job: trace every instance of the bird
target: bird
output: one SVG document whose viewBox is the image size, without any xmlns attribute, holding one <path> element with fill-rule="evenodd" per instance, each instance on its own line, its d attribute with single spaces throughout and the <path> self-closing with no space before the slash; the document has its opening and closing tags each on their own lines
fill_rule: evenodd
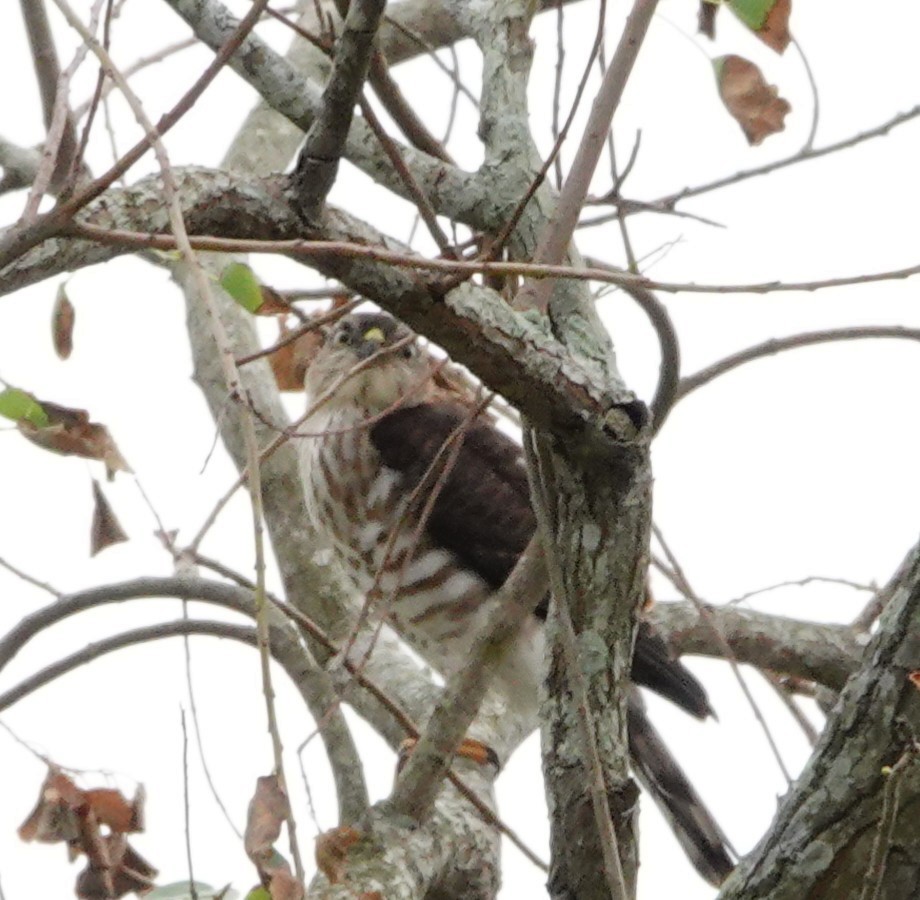
<svg viewBox="0 0 920 900">
<path fill-rule="evenodd" d="M 331 327 L 306 372 L 307 435 L 297 443 L 308 515 L 355 591 L 382 605 L 388 622 L 446 677 L 466 656 L 494 606 L 494 600 L 536 530 L 522 448 L 473 405 L 460 402 L 434 383 L 431 360 L 408 327 L 386 313 L 360 311 L 344 316 Z M 638 690 L 631 688 L 628 703 L 629 749 L 634 772 L 658 805 L 694 866 L 712 885 L 721 883 L 733 867 L 728 841 L 648 719 Z M 648 623 L 640 620 L 631 671 L 632 682 L 657 692 L 699 720 L 714 714 L 704 689 Z M 546 596 L 537 605 L 493 675 L 492 691 L 537 723 L 544 648 L 543 626 L 551 600 Z"/>
</svg>

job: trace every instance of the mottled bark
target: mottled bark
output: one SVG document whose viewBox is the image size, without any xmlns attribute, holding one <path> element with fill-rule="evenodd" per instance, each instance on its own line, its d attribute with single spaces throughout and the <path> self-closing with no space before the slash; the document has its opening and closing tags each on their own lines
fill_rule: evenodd
<svg viewBox="0 0 920 900">
<path fill-rule="evenodd" d="M 647 443 L 623 415 L 619 423 L 623 438 L 617 439 L 603 432 L 549 436 L 544 434 L 534 439 L 535 485 L 541 530 L 549 539 L 555 603 L 548 624 L 551 654 L 542 724 L 544 771 L 552 824 L 550 896 L 570 900 L 599 900 L 611 897 L 596 820 L 596 801 L 588 790 L 593 778 L 584 741 L 584 717 L 589 715 L 594 722 L 605 790 L 616 833 L 617 850 L 628 895 L 633 897 L 638 860 L 635 829 L 637 789 L 629 777 L 626 730 L 626 701 L 632 645 L 645 582 L 651 514 L 651 478 Z M 559 597 L 563 597 L 574 631 L 578 668 L 587 686 L 588 710 L 581 708 L 570 662 L 564 649 L 567 624 L 560 614 Z"/>
<path fill-rule="evenodd" d="M 917 762 L 917 737 L 920 733 L 920 692 L 908 676 L 920 666 L 920 549 L 914 547 L 901 569 L 896 588 L 867 649 L 863 667 L 850 679 L 830 717 L 812 759 L 782 803 L 770 831 L 740 866 L 720 895 L 720 900 L 831 900 L 906 900 L 920 895 L 920 766 Z"/>
</svg>

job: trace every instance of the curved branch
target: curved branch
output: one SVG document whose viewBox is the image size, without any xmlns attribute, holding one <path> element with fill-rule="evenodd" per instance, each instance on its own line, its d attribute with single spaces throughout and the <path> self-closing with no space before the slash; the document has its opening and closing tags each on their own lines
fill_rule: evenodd
<svg viewBox="0 0 920 900">
<path fill-rule="evenodd" d="M 801 333 L 783 338 L 775 338 L 745 349 L 722 359 L 692 375 L 682 378 L 677 386 L 676 402 L 722 375 L 744 364 L 788 350 L 824 343 L 865 339 L 890 338 L 920 341 L 920 330 L 898 326 L 859 326 L 847 328 L 832 329 Z"/>
<path fill-rule="evenodd" d="M 624 284 L 619 287 L 632 298 L 647 316 L 658 338 L 660 350 L 659 377 L 654 396 L 649 405 L 652 418 L 653 433 L 657 434 L 679 396 L 680 372 L 681 360 L 679 339 L 667 308 L 659 301 L 651 291 L 641 286 Z M 591 268 L 606 270 L 616 273 L 628 274 L 621 269 L 594 257 L 586 257 L 585 261 Z"/>
<path fill-rule="evenodd" d="M 725 641 L 739 662 L 816 682 L 839 691 L 858 666 L 863 654 L 865 638 L 857 636 L 849 626 L 801 621 L 775 615 L 727 606 L 708 606 L 706 617 L 690 602 L 659 602 L 647 614 L 648 621 L 668 640 L 677 654 L 696 654 L 716 658 L 725 658 Z M 707 617 L 712 620 L 721 635 L 716 632 Z"/>
<path fill-rule="evenodd" d="M 161 639 L 187 635 L 202 635 L 235 640 L 256 647 L 256 631 L 253 627 L 213 621 L 178 620 L 130 630 L 90 644 L 78 651 L 54 662 L 15 686 L 0 694 L 0 712 L 4 711 L 40 688 L 86 664 L 118 650 L 131 646 Z"/>
<path fill-rule="evenodd" d="M 273 656 L 288 673 L 317 723 L 332 767 L 339 799 L 339 808 L 344 821 L 355 821 L 367 807 L 368 801 L 361 763 L 349 729 L 338 706 L 339 700 L 330 678 L 298 640 L 290 625 L 276 613 L 269 631 L 269 641 Z M 78 613 L 110 603 L 142 598 L 165 597 L 210 602 L 255 619 L 255 602 L 251 592 L 235 586 L 202 579 L 174 578 L 141 578 L 133 581 L 96 588 L 66 596 L 24 618 L 0 640 L 0 672 L 30 639 L 50 626 Z M 179 626 L 198 624 L 185 620 L 172 624 L 133 631 L 90 645 L 85 649 L 50 666 L 20 686 L 0 696 L 0 709 L 49 681 L 101 655 L 131 644 L 186 633 Z M 219 633 L 224 623 L 205 623 L 213 630 L 202 632 L 241 640 L 253 630 L 247 627 L 226 625 L 228 631 Z"/>
</svg>

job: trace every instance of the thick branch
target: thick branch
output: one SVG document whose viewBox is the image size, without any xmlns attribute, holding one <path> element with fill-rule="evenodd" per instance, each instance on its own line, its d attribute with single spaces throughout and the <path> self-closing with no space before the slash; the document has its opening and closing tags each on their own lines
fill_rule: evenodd
<svg viewBox="0 0 920 900">
<path fill-rule="evenodd" d="M 914 897 L 920 878 L 920 767 L 913 763 L 899 767 L 895 807 L 886 785 L 886 771 L 905 756 L 913 756 L 920 729 L 920 693 L 910 679 L 920 657 L 920 550 L 915 546 L 901 567 L 893 596 L 866 651 L 863 668 L 851 678 L 836 704 L 815 752 L 792 791 L 784 799 L 769 833 L 743 862 L 722 891 L 721 900 L 790 900 L 807 897 L 817 900 L 853 900 L 865 896 L 866 878 L 877 879 L 868 896 L 901 898 Z M 874 847 L 879 848 L 881 864 L 870 877 L 866 869 Z"/>
<path fill-rule="evenodd" d="M 839 691 L 858 665 L 863 653 L 864 642 L 849 626 L 808 622 L 730 606 L 707 606 L 707 618 L 690 602 L 656 603 L 646 616 L 678 654 L 696 654 L 724 659 L 726 642 L 737 661 L 775 672 L 813 681 Z"/>
</svg>

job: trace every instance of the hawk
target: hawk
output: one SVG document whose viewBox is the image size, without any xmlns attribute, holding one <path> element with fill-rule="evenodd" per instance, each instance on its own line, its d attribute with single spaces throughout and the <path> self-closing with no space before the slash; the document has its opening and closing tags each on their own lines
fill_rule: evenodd
<svg viewBox="0 0 920 900">
<path fill-rule="evenodd" d="M 446 659 L 463 660 L 491 611 L 491 602 L 536 530 L 521 447 L 471 408 L 449 400 L 433 384 L 430 359 L 417 348 L 412 332 L 387 314 L 359 313 L 343 317 L 330 331 L 306 373 L 310 438 L 300 441 L 300 456 L 309 513 L 318 532 L 327 538 L 345 574 L 357 591 L 383 604 L 388 621 L 443 673 Z M 718 885 L 733 867 L 725 837 L 647 719 L 638 691 L 632 690 L 629 703 L 629 742 L 634 771 L 659 805 L 695 867 L 709 881 Z M 632 681 L 664 696 L 698 719 L 712 714 L 704 689 L 645 622 L 639 625 L 631 673 Z M 548 597 L 541 602 L 496 671 L 493 689 L 518 710 L 526 710 L 536 726 L 543 661 L 542 624 L 548 611 Z"/>
</svg>

